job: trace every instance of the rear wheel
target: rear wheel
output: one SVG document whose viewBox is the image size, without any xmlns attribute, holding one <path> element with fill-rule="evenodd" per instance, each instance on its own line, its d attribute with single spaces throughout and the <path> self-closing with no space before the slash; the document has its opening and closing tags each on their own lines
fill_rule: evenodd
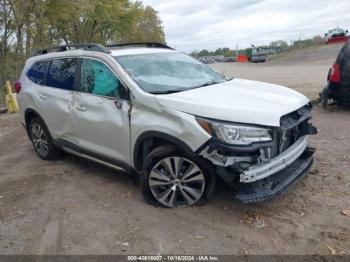
<svg viewBox="0 0 350 262">
<path fill-rule="evenodd" d="M 54 146 L 53 141 L 47 128 L 45 124 L 39 118 L 35 118 L 30 121 L 29 128 L 29 130 L 30 138 L 32 142 L 34 148 L 39 157 L 45 160 L 50 160 L 54 159 L 60 154 L 60 150 L 56 147 Z"/>
<path fill-rule="evenodd" d="M 161 146 L 150 153 L 143 164 L 142 173 L 142 179 L 141 184 L 144 197 L 150 202 L 160 204 L 170 208 L 190 206 L 204 202 L 212 192 L 214 179 L 215 175 L 213 174 L 212 169 L 206 162 L 201 159 L 181 153 L 172 146 Z"/>
<path fill-rule="evenodd" d="M 321 104 L 324 109 L 327 109 L 328 105 L 328 98 L 329 92 L 327 87 L 325 87 L 322 91 L 321 95 L 320 99 L 321 97 Z"/>
</svg>

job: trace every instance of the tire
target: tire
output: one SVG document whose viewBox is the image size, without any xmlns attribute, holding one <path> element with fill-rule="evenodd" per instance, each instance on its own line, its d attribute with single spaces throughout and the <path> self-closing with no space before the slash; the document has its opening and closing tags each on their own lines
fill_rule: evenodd
<svg viewBox="0 0 350 262">
<path fill-rule="evenodd" d="M 325 109 L 327 109 L 328 105 L 328 89 L 326 86 L 322 91 L 321 95 L 320 99 L 321 97 L 321 106 Z"/>
<path fill-rule="evenodd" d="M 41 159 L 46 160 L 53 160 L 57 158 L 61 153 L 61 150 L 58 148 L 53 144 L 53 140 L 45 124 L 41 119 L 37 118 L 33 118 L 30 122 L 29 127 L 29 131 L 30 139 L 32 142 L 35 151 Z"/>
<path fill-rule="evenodd" d="M 158 206 L 161 205 L 170 208 L 185 207 L 194 205 L 205 204 L 214 191 L 215 183 L 215 174 L 213 166 L 209 162 L 195 156 L 186 154 L 178 150 L 174 146 L 168 145 L 163 145 L 153 150 L 147 157 L 142 165 L 141 174 L 141 188 L 144 199 L 151 204 Z"/>
</svg>

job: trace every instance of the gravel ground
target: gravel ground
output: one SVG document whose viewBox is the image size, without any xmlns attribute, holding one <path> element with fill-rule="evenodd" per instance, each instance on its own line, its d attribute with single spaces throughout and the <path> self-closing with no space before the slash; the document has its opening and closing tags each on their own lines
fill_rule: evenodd
<svg viewBox="0 0 350 262">
<path fill-rule="evenodd" d="M 21 125 L 17 114 L 0 114 L 0 254 L 344 254 L 350 254 L 350 217 L 346 210 L 350 209 L 349 193 L 350 179 L 350 163 L 349 110 L 334 108 L 325 112 L 316 105 L 313 122 L 319 128 L 319 135 L 312 137 L 312 145 L 317 148 L 314 165 L 308 176 L 279 198 L 261 203 L 245 205 L 234 199 L 231 190 L 224 185 L 218 185 L 212 200 L 205 206 L 177 209 L 156 208 L 145 203 L 138 189 L 126 174 L 119 173 L 91 162 L 66 155 L 54 162 L 46 162 L 37 157 Z M 229 75 L 283 84 L 294 88 L 314 99 L 322 86 L 329 66 L 334 58 L 310 66 L 299 60 L 292 62 L 275 60 L 264 64 L 216 64 L 213 66 Z"/>
<path fill-rule="evenodd" d="M 325 45 L 317 47 L 303 49 L 281 54 L 271 57 L 267 63 L 251 64 L 253 63 L 219 63 L 212 65 L 215 69 L 223 73 L 228 77 L 236 77 L 254 80 L 274 83 L 290 87 L 304 94 L 312 100 L 317 99 L 320 91 L 325 84 L 327 75 L 330 67 L 334 62 L 342 46 L 338 44 L 336 45 Z"/>
</svg>

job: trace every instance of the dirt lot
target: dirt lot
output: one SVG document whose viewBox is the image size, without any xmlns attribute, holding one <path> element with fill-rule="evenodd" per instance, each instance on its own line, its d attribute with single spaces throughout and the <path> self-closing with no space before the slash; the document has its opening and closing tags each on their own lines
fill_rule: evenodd
<svg viewBox="0 0 350 262">
<path fill-rule="evenodd" d="M 342 45 L 325 45 L 317 47 L 307 48 L 301 50 L 297 50 L 287 53 L 280 54 L 270 58 L 267 63 L 252 64 L 250 63 L 222 63 L 214 64 L 213 67 L 219 71 L 223 72 L 228 77 L 237 77 L 260 81 L 264 81 L 287 86 L 292 88 L 306 95 L 312 100 L 316 99 L 321 89 L 325 84 L 326 78 L 330 67 L 334 62 Z"/>
<path fill-rule="evenodd" d="M 36 156 L 16 114 L 0 114 L 0 254 L 209 254 L 336 254 L 343 253 L 350 254 L 350 216 L 342 215 L 343 210 L 350 209 L 349 193 L 350 179 L 350 150 L 349 121 L 350 111 L 336 108 L 325 111 L 316 106 L 313 121 L 319 130 L 319 135 L 312 138 L 312 145 L 317 148 L 314 165 L 309 175 L 285 194 L 275 200 L 249 205 L 245 205 L 234 199 L 231 190 L 223 185 L 218 185 L 212 201 L 204 206 L 174 210 L 152 207 L 144 202 L 139 191 L 128 176 L 100 166 L 94 163 L 67 155 L 54 162 L 44 162 Z M 278 58 L 268 63 L 255 65 L 221 64 L 213 65 L 225 74 L 283 84 L 294 88 L 314 99 L 322 86 L 329 66 L 336 55 L 313 60 L 308 64 L 305 56 L 295 60 L 295 55 L 290 58 L 286 57 Z M 340 48 L 336 46 L 326 49 L 331 53 L 338 53 L 332 49 Z"/>
</svg>

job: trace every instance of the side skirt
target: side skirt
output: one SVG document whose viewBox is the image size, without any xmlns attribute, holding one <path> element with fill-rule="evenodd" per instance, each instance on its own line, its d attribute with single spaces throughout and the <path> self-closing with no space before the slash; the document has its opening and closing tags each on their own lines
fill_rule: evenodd
<svg viewBox="0 0 350 262">
<path fill-rule="evenodd" d="M 126 163 L 100 154 L 80 147 L 77 145 L 68 141 L 62 139 L 54 140 L 54 144 L 61 149 L 66 152 L 77 156 L 83 158 L 87 159 L 106 166 L 120 171 L 124 171 L 129 173 L 132 174 L 133 169 L 130 165 Z"/>
</svg>

